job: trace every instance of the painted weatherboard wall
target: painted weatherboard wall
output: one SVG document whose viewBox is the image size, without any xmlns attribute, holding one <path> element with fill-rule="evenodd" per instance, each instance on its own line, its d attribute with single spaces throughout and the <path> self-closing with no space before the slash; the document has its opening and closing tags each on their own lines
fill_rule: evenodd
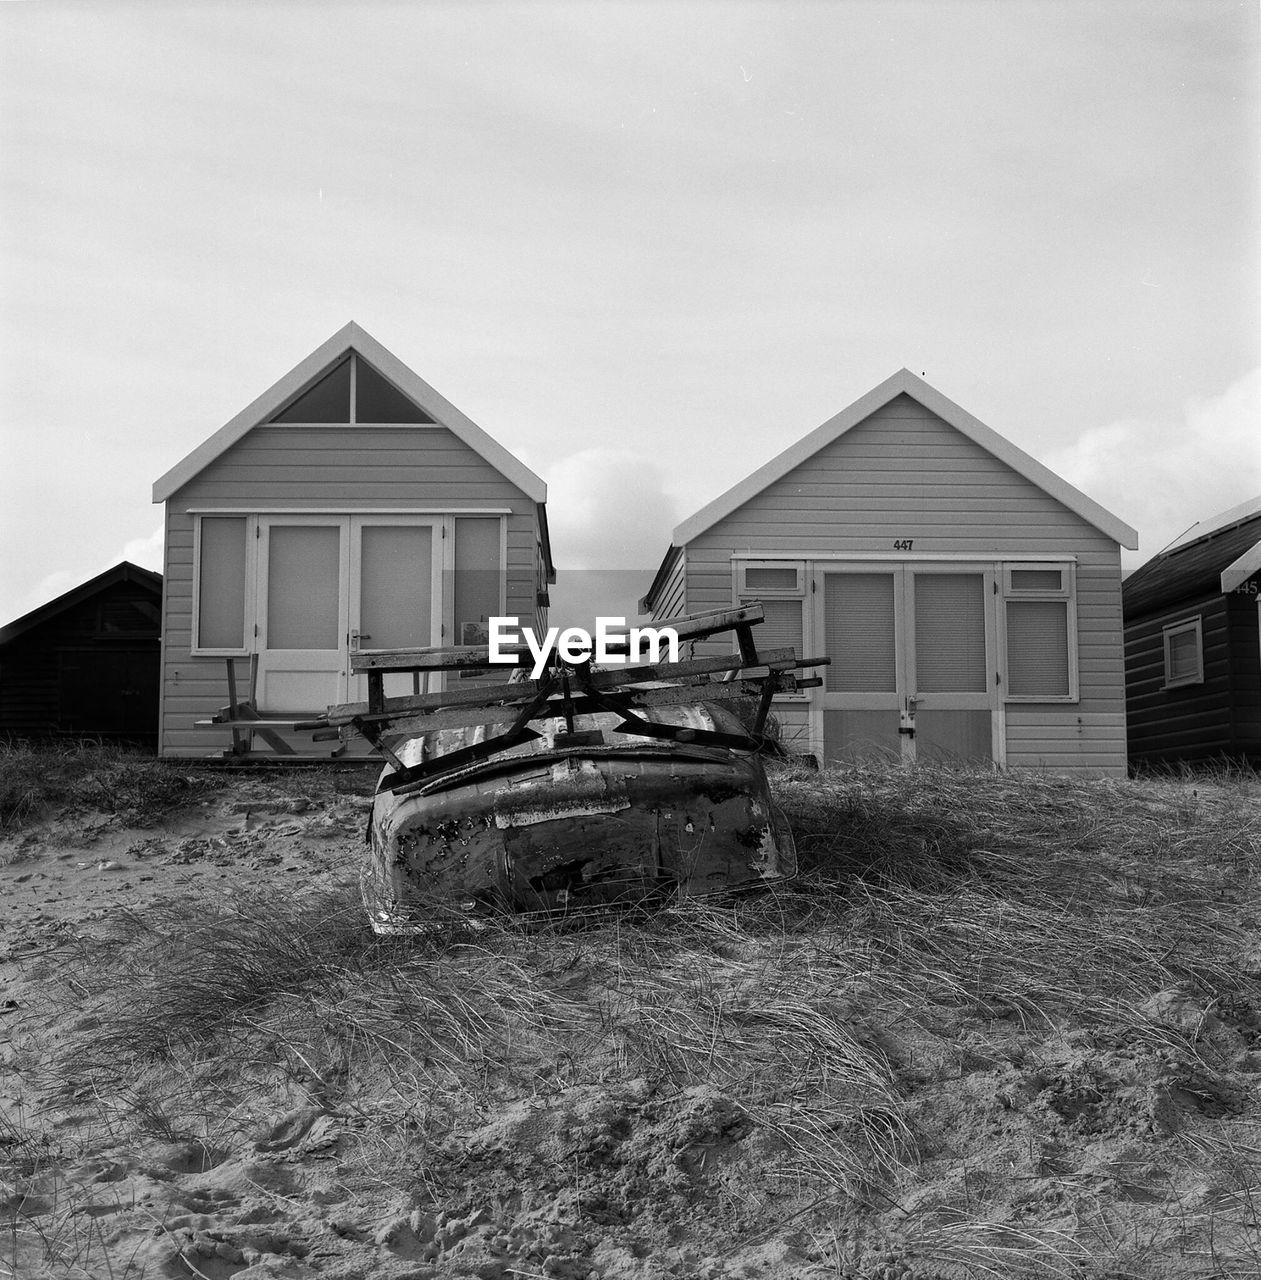
<svg viewBox="0 0 1261 1280">
<path fill-rule="evenodd" d="M 161 724 L 163 755 L 199 756 L 221 751 L 227 743 L 225 730 L 195 726 L 228 703 L 225 659 L 192 656 L 195 513 L 218 510 L 259 514 L 302 511 L 349 514 L 385 511 L 424 514 L 506 514 L 507 613 L 535 618 L 540 582 L 537 504 L 446 427 L 421 425 L 389 426 L 351 425 L 322 426 L 269 424 L 256 426 L 174 493 L 166 503 L 166 566 Z M 241 659 L 237 669 L 243 674 L 249 664 Z"/>
<path fill-rule="evenodd" d="M 1126 731 L 1119 544 L 911 397 L 902 393 L 685 545 L 687 612 L 727 607 L 733 599 L 732 557 L 787 556 L 809 560 L 878 556 L 896 563 L 895 542 L 913 541 L 908 564 L 924 556 L 953 555 L 989 562 L 1048 555 L 1076 561 L 1078 701 L 1074 703 L 1005 703 L 1006 765 L 1120 774 L 1126 769 Z M 809 719 L 806 700 L 780 700 L 775 707 L 788 741 L 801 748 Z M 814 631 L 807 591 L 806 648 Z"/>
<path fill-rule="evenodd" d="M 1126 651 L 1130 756 L 1138 764 L 1170 764 L 1230 757 L 1261 762 L 1261 644 L 1258 637 L 1259 616 L 1255 595 L 1209 591 L 1130 621 L 1126 629 Z M 1164 628 L 1200 619 L 1203 669 L 1203 681 L 1166 688 Z"/>
</svg>

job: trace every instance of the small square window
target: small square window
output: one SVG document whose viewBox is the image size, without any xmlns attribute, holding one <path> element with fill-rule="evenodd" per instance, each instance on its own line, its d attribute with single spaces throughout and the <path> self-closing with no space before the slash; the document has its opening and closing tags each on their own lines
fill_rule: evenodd
<svg viewBox="0 0 1261 1280">
<path fill-rule="evenodd" d="M 1201 616 L 1163 627 L 1163 636 L 1165 676 L 1164 687 L 1169 688 L 1204 683 L 1202 626 Z"/>
</svg>

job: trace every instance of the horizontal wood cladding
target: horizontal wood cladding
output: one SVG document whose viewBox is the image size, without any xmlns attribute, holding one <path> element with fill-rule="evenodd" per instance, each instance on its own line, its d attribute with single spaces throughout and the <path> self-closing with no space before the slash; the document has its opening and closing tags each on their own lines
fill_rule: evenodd
<svg viewBox="0 0 1261 1280">
<path fill-rule="evenodd" d="M 1026 768 L 1062 772 L 1096 773 L 1119 776 L 1125 773 L 1126 719 L 1123 711 L 1090 713 L 1071 706 L 1016 705 L 1007 708 L 1007 764 L 1009 768 Z"/>
<path fill-rule="evenodd" d="M 1261 759 L 1261 647 L 1258 642 L 1257 607 L 1254 598 L 1211 591 L 1197 598 L 1183 601 L 1131 622 L 1125 634 L 1130 759 L 1144 763 L 1191 762 L 1226 756 Z M 1165 687 L 1164 627 L 1200 618 L 1204 681 L 1170 688 Z"/>
<path fill-rule="evenodd" d="M 506 478 L 446 428 L 400 428 L 354 427 L 309 429 L 275 426 L 256 427 L 197 475 L 172 498 L 173 503 L 186 507 L 201 502 L 264 508 L 299 503 L 310 505 L 396 501 L 398 505 L 432 502 L 447 505 L 512 505 L 523 512 L 534 505 Z"/>
<path fill-rule="evenodd" d="M 687 556 L 685 551 L 680 551 L 675 555 L 674 562 L 666 579 L 659 589 L 652 611 L 653 616 L 659 618 L 679 617 L 688 612 L 687 606 L 686 577 Z"/>
<path fill-rule="evenodd" d="M 885 549 L 892 540 L 911 538 L 941 545 L 916 545 L 916 551 L 992 549 L 999 538 L 1004 549 L 1046 550 L 1045 542 L 1070 536 L 1102 548 L 1110 545 L 1107 537 L 976 443 L 912 401 L 902 397 L 829 444 L 789 474 L 776 481 L 689 544 L 689 552 L 707 548 L 780 550 L 792 547 L 814 553 Z M 781 546 L 765 543 L 768 537 L 779 539 Z"/>
</svg>

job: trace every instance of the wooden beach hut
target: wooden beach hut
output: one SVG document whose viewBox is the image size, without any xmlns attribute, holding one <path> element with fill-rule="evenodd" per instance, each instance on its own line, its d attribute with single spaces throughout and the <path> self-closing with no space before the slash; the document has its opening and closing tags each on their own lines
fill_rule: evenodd
<svg viewBox="0 0 1261 1280">
<path fill-rule="evenodd" d="M 1121 774 L 1126 768 L 1125 694 L 1122 643 L 1120 548 L 1138 546 L 1134 530 L 917 376 L 904 368 L 678 525 L 641 609 L 657 618 L 759 598 L 767 611 L 759 642 L 794 645 L 807 656 L 830 657 L 823 686 L 777 700 L 775 710 L 791 747 L 825 762 L 944 759 L 1085 773 Z"/>
<path fill-rule="evenodd" d="M 491 616 L 503 614 L 535 624 L 546 608 L 548 583 L 553 579 L 543 481 L 359 326 L 349 323 L 162 476 L 154 485 L 152 500 L 165 505 L 166 575 L 162 656 L 160 752 L 169 756 L 200 756 L 231 748 L 299 755 L 326 752 L 287 724 L 361 695 L 363 679 L 350 671 L 351 650 L 477 642 Z"/>
<path fill-rule="evenodd" d="M 1123 590 L 1130 759 L 1135 765 L 1170 765 L 1228 759 L 1261 763 L 1261 500 L 1256 498 L 1195 526 L 1179 540 L 1127 577 Z"/>
<path fill-rule="evenodd" d="M 0 628 L 0 736 L 10 739 L 84 738 L 133 743 L 151 749 L 156 746 L 158 725 L 160 622 L 163 587 L 161 575 L 125 561 Z"/>
</svg>

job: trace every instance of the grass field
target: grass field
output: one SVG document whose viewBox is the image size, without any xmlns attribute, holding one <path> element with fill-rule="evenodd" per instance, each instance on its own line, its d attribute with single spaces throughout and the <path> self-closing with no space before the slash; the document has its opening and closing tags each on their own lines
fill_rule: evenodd
<svg viewBox="0 0 1261 1280">
<path fill-rule="evenodd" d="M 5 1060 L 12 1077 L 0 1137 L 9 1188 L 0 1275 L 219 1277 L 751 1277 L 866 1280 L 1028 1276 L 1107 1280 L 1261 1276 L 1261 852 L 1261 784 L 1248 772 L 1109 782 L 975 771 L 860 769 L 775 775 L 772 783 L 796 833 L 803 874 L 785 890 L 585 926 L 450 928 L 418 940 L 375 940 L 356 900 L 357 823 L 348 812 L 339 853 L 319 875 L 270 877 L 225 857 L 217 894 L 178 894 L 155 873 L 143 899 L 58 930 L 9 958 L 19 986 Z M 181 812 L 240 813 L 240 779 L 110 755 L 60 765 L 11 752 L 0 786 L 9 875 L 39 862 L 83 816 L 143 837 L 157 868 Z M 250 779 L 250 796 L 299 815 L 278 831 L 298 849 L 342 780 L 310 774 Z"/>
</svg>

